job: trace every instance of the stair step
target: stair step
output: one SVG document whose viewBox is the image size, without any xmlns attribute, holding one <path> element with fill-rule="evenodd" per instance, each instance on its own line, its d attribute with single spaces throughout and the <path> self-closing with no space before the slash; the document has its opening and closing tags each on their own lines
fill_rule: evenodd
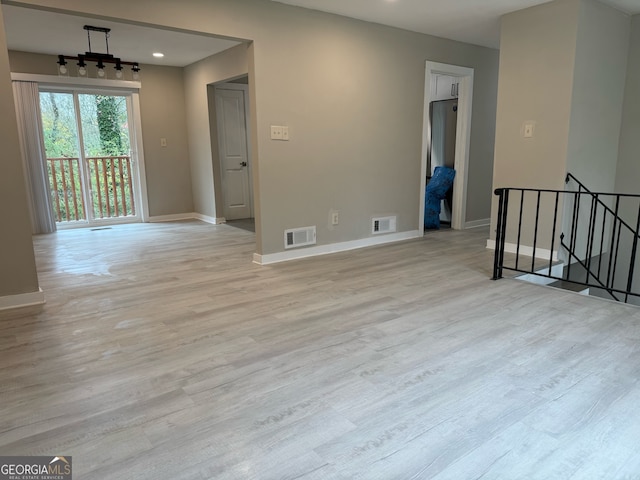
<svg viewBox="0 0 640 480">
<path fill-rule="evenodd" d="M 548 285 L 552 283 L 556 282 L 556 280 L 552 278 L 546 277 L 549 273 L 549 267 L 548 265 L 538 269 L 534 273 L 528 274 L 520 274 L 515 277 L 518 280 L 524 281 L 540 285 Z M 557 277 L 561 277 L 563 273 L 564 269 L 564 264 L 561 262 L 557 262 L 552 265 L 551 271 L 551 275 Z"/>
<path fill-rule="evenodd" d="M 565 281 L 555 281 L 555 282 L 548 284 L 548 286 L 579 293 L 587 295 L 589 294 L 589 287 L 571 282 Z"/>
</svg>

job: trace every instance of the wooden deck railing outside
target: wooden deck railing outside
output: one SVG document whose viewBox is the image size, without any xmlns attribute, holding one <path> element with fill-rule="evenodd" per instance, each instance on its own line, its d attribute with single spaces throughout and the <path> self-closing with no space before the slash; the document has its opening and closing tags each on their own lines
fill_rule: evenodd
<svg viewBox="0 0 640 480">
<path fill-rule="evenodd" d="M 132 216 L 136 215 L 133 190 L 131 160 L 129 156 L 106 156 L 104 157 L 87 157 L 87 163 L 93 207 L 93 218 L 99 219 Z M 53 205 L 57 222 L 79 221 L 87 219 L 80 178 L 79 158 L 49 158 L 47 160 Z"/>
</svg>

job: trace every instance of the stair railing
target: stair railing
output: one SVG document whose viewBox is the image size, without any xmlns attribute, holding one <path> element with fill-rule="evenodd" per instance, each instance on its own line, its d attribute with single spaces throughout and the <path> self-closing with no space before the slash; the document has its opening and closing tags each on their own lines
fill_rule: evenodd
<svg viewBox="0 0 640 480">
<path fill-rule="evenodd" d="M 634 275 L 640 267 L 637 263 L 640 226 L 640 195 L 593 192 L 568 172 L 565 182 L 577 190 L 532 189 L 528 188 L 502 188 L 494 190 L 499 200 L 494 259 L 493 280 L 502 279 L 504 270 L 546 278 L 552 281 L 564 281 L 594 289 L 618 301 L 640 303 L 640 288 L 634 285 Z M 566 268 L 562 266 L 561 260 L 566 262 Z"/>
</svg>

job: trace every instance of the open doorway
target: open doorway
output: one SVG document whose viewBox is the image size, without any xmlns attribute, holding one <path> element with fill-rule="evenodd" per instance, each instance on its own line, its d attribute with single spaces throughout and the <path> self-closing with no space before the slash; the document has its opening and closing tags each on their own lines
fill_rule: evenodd
<svg viewBox="0 0 640 480">
<path fill-rule="evenodd" d="M 249 107 L 249 98 L 248 77 L 243 77 L 232 82 L 217 84 L 214 89 L 215 101 L 215 137 L 217 137 L 218 168 L 213 169 L 218 171 L 218 180 L 222 210 L 221 214 L 227 223 L 245 229 L 254 229 L 254 210 L 252 166 L 251 162 L 249 120 L 250 116 Z"/>
<path fill-rule="evenodd" d="M 443 204 L 441 219 L 449 223 L 453 229 L 464 229 L 466 214 L 467 183 L 472 107 L 473 81 L 473 69 L 459 66 L 430 62 L 426 62 L 422 166 L 420 204 L 419 231 L 423 230 L 425 222 L 425 204 L 426 186 L 436 166 L 446 165 L 453 168 L 455 175 L 452 188 Z"/>
<path fill-rule="evenodd" d="M 438 167 L 455 171 L 455 147 L 457 128 L 457 121 L 458 101 L 456 92 L 457 84 L 454 77 L 436 76 L 436 83 L 450 83 L 451 87 L 447 89 L 447 94 L 439 96 L 430 102 L 429 115 L 430 134 L 427 163 L 427 190 L 430 183 L 436 174 Z M 439 221 L 442 226 L 450 226 L 452 218 L 453 192 L 452 184 L 443 194 L 444 198 L 441 200 Z"/>
</svg>

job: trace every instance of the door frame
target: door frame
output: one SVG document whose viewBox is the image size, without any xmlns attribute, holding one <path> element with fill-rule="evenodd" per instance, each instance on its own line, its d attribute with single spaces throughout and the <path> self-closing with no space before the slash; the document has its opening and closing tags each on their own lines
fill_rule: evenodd
<svg viewBox="0 0 640 480">
<path fill-rule="evenodd" d="M 247 165 L 249 188 L 250 218 L 255 218 L 253 180 L 252 147 L 251 143 L 250 116 L 249 93 L 249 84 L 227 83 L 214 84 L 214 94 L 219 90 L 238 90 L 243 91 L 244 96 L 245 124 L 245 128 L 247 152 Z M 222 207 L 224 212 L 225 205 L 223 179 L 223 155 L 222 146 L 219 140 L 220 132 L 220 126 L 217 121 L 219 104 L 215 101 L 216 115 L 216 134 L 218 137 L 218 167 L 220 172 L 221 192 L 223 199 L 223 203 Z"/>
<path fill-rule="evenodd" d="M 424 234 L 425 193 L 427 169 L 427 157 L 429 152 L 430 134 L 431 128 L 430 123 L 429 108 L 431 101 L 431 84 L 435 74 L 457 77 L 460 81 L 458 96 L 458 108 L 455 159 L 454 163 L 456 172 L 453 188 L 453 198 L 451 228 L 460 230 L 465 228 L 468 178 L 468 168 L 470 143 L 473 93 L 474 69 L 466 67 L 427 61 L 425 69 L 425 89 L 423 110 L 423 129 L 420 190 L 420 201 L 418 230 Z"/>
<path fill-rule="evenodd" d="M 135 201 L 139 208 L 139 214 L 134 218 L 111 218 L 95 220 L 89 219 L 90 215 L 87 211 L 87 221 L 67 224 L 57 224 L 57 229 L 67 229 L 93 227 L 101 225 L 110 225 L 145 222 L 149 222 L 149 206 L 146 179 L 146 174 L 142 136 L 140 104 L 138 89 L 124 88 L 115 88 L 111 85 L 107 87 L 82 85 L 71 85 L 54 82 L 38 82 L 39 92 L 49 91 L 74 94 L 74 105 L 77 110 L 76 94 L 91 94 L 121 96 L 127 97 L 126 102 L 128 119 L 131 124 L 129 129 L 130 133 L 131 160 L 135 166 L 132 179 L 137 193 Z M 83 162 L 85 152 L 79 152 L 79 158 Z M 78 135 L 82 135 L 81 125 L 78 125 Z M 79 138 L 79 148 L 83 149 L 82 144 L 83 140 Z M 86 191 L 84 195 L 90 195 Z"/>
</svg>

